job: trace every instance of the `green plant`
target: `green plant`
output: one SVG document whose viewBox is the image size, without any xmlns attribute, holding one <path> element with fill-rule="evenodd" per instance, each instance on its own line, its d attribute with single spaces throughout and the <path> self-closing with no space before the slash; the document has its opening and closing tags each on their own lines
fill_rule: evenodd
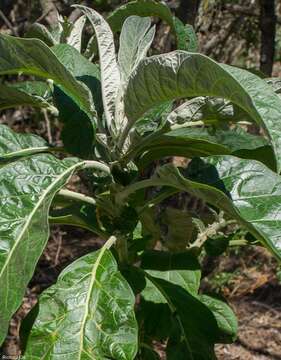
<svg viewBox="0 0 281 360">
<path fill-rule="evenodd" d="M 106 242 L 101 249 L 76 260 L 62 272 L 56 284 L 42 293 L 38 304 L 29 314 L 22 327 L 22 344 L 26 359 L 159 359 L 152 345 L 154 340 L 167 341 L 167 359 L 215 359 L 214 343 L 234 341 L 238 325 L 233 312 L 223 300 L 200 293 L 200 254 L 203 249 L 219 254 L 232 245 L 255 242 L 268 248 L 277 258 L 281 259 L 279 235 L 281 216 L 280 202 L 281 184 L 279 174 L 281 166 L 281 101 L 270 84 L 247 71 L 218 63 L 203 55 L 182 50 L 157 56 L 145 57 L 153 39 L 155 30 L 149 18 L 135 15 L 155 15 L 154 11 L 142 13 L 138 4 L 158 6 L 154 1 L 133 2 L 123 19 L 117 62 L 112 31 L 107 22 L 92 9 L 77 5 L 93 26 L 99 54 L 99 66 L 89 61 L 68 44 L 47 45 L 39 39 L 23 39 L 0 34 L 0 74 L 25 74 L 34 76 L 35 80 L 11 85 L 0 83 L 0 108 L 29 105 L 51 109 L 63 124 L 63 148 L 52 147 L 36 135 L 18 134 L 1 124 L 0 159 L 1 206 L 0 237 L 0 344 L 4 341 L 10 319 L 21 303 L 24 292 L 48 239 L 50 224 L 70 224 L 91 230 Z M 71 177 L 77 171 L 88 179 L 89 188 L 87 196 L 64 188 Z M 161 159 L 176 156 L 192 159 L 187 166 L 177 167 L 171 162 L 161 166 Z M 264 136 L 254 136 L 242 129 L 244 125 L 253 122 L 263 129 Z M 230 237 L 241 226 L 250 235 L 237 242 Z M 74 155 L 78 158 L 55 156 L 55 152 Z"/>
</svg>

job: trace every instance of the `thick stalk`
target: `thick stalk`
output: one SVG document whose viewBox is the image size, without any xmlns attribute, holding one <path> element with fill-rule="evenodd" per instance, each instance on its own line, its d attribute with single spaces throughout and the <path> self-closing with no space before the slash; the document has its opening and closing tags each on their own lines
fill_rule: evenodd
<svg viewBox="0 0 281 360">
<path fill-rule="evenodd" d="M 69 200 L 80 201 L 85 202 L 92 205 L 96 205 L 96 201 L 93 198 L 77 192 L 72 191 L 65 189 L 63 189 L 59 191 L 58 195 L 68 199 Z"/>
<path fill-rule="evenodd" d="M 92 168 L 97 170 L 102 171 L 108 174 L 110 174 L 110 170 L 109 166 L 106 165 L 96 161 L 92 161 L 88 160 L 90 161 L 85 161 L 84 164 L 83 168 L 85 169 L 88 168 Z"/>
<path fill-rule="evenodd" d="M 118 254 L 119 260 L 121 264 L 127 264 L 128 262 L 128 253 L 127 238 L 125 235 L 118 233 L 120 234 L 114 234 L 116 235 L 116 239 L 115 248 Z"/>
</svg>

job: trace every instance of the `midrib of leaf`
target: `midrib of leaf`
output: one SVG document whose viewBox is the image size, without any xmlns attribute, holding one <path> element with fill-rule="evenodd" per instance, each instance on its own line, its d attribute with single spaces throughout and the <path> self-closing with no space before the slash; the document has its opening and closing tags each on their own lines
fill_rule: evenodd
<svg viewBox="0 0 281 360">
<path fill-rule="evenodd" d="M 25 233 L 33 217 L 36 213 L 39 208 L 42 204 L 48 194 L 57 183 L 69 173 L 70 174 L 78 167 L 82 166 L 85 162 L 79 162 L 74 165 L 58 176 L 56 180 L 46 188 L 47 189 L 43 192 L 41 197 L 32 211 L 29 216 L 28 216 L 24 226 L 7 257 L 5 262 L 1 270 L 0 275 L 0 280 L 3 275 L 3 274 L 7 267 L 12 256 L 18 245 Z"/>
<path fill-rule="evenodd" d="M 2 75 L 12 75 L 16 73 L 24 73 L 30 75 L 32 75 L 45 78 L 50 78 L 49 74 L 47 72 L 43 71 L 39 71 L 37 70 L 39 69 L 30 67 L 29 69 L 23 68 L 16 68 L 16 67 L 10 70 L 1 70 L 0 73 Z M 56 81 L 58 81 L 58 79 L 54 76 L 52 76 L 52 79 Z"/>
<path fill-rule="evenodd" d="M 82 360 L 82 353 L 85 352 L 84 347 L 84 337 L 85 327 L 88 315 L 90 301 L 93 290 L 94 285 L 96 281 L 96 273 L 101 260 L 106 250 L 110 249 L 110 247 L 114 244 L 116 240 L 115 236 L 111 236 L 103 246 L 100 250 L 100 252 L 94 265 L 91 274 L 91 280 L 89 286 L 89 288 L 86 299 L 84 315 L 82 321 L 81 325 L 82 323 L 80 334 L 80 343 L 79 354 L 79 359 Z"/>
<path fill-rule="evenodd" d="M 27 154 L 27 155 L 34 152 L 40 152 L 49 151 L 50 149 L 50 147 L 46 146 L 44 147 L 34 147 L 20 150 L 11 152 L 5 155 L 1 155 L 0 153 L 0 160 L 2 159 L 6 159 L 12 157 L 21 156 L 25 154 Z"/>
</svg>

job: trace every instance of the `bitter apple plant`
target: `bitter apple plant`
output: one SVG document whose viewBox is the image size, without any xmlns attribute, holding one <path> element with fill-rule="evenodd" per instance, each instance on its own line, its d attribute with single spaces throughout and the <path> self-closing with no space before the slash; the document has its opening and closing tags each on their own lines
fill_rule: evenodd
<svg viewBox="0 0 281 360">
<path fill-rule="evenodd" d="M 83 15 L 73 24 L 63 23 L 50 30 L 37 23 L 28 33 L 29 38 L 20 38 L 0 34 L 0 73 L 3 77 L 0 87 L 0 109 L 27 105 L 51 111 L 63 123 L 62 136 L 63 147 L 54 147 L 36 135 L 16 133 L 5 125 L 0 125 L 0 218 L 0 343 L 4 342 L 11 318 L 21 304 L 27 286 L 48 240 L 50 224 L 72 225 L 88 229 L 105 241 L 102 248 L 77 259 L 62 271 L 56 283 L 42 293 L 37 306 L 29 313 L 22 326 L 22 350 L 26 359 L 110 359 L 123 360 L 159 358 L 153 347 L 154 340 L 165 342 L 167 359 L 215 359 L 214 344 L 234 341 L 237 329 L 236 317 L 225 301 L 200 292 L 201 259 L 204 254 L 220 254 L 233 244 L 257 244 L 265 247 L 280 260 L 281 200 L 281 102 L 276 79 L 264 80 L 245 70 L 219 63 L 195 51 L 195 42 L 191 29 L 173 17 L 168 7 L 156 1 L 142 0 L 124 5 L 109 16 L 107 21 L 93 9 L 77 5 Z M 168 23 L 174 33 L 179 50 L 164 54 L 147 56 L 156 32 L 149 16 L 157 16 Z M 68 190 L 65 185 L 76 172 L 88 183 L 87 195 Z M 84 53 L 81 38 L 86 18 L 95 32 Z M 14 83 L 5 82 L 7 74 L 23 74 L 31 76 L 30 80 Z M 254 123 L 261 128 L 259 137 L 245 131 L 245 123 Z M 115 49 L 114 34 L 120 31 L 118 55 Z M 174 161 L 175 157 L 188 159 L 184 164 Z M 236 236 L 239 232 L 244 233 L 243 242 Z"/>
</svg>

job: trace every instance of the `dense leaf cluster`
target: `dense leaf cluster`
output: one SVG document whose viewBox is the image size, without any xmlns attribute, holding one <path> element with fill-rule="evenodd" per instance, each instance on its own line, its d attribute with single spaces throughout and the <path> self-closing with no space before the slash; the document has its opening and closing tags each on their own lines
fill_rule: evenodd
<svg viewBox="0 0 281 360">
<path fill-rule="evenodd" d="M 0 34 L 0 75 L 23 74 L 32 76 L 32 80 L 12 84 L 0 83 L 0 109 L 26 105 L 50 111 L 63 123 L 62 138 L 63 148 L 55 148 L 36 135 L 16 133 L 4 125 L 0 125 L 0 188 L 1 192 L 0 223 L 0 344 L 5 340 L 10 319 L 20 305 L 26 288 L 48 239 L 50 223 L 75 225 L 90 230 L 104 240 L 103 247 L 76 260 L 61 273 L 56 283 L 41 294 L 39 303 L 26 318 L 22 331 L 22 349 L 27 359 L 107 359 L 126 360 L 159 358 L 153 347 L 153 340 L 166 341 L 167 359 L 215 359 L 214 344 L 233 342 L 236 336 L 237 323 L 233 312 L 223 300 L 200 292 L 200 261 L 204 254 L 218 255 L 234 242 L 241 228 L 249 235 L 241 243 L 254 242 L 268 249 L 280 260 L 281 196 L 281 102 L 276 79 L 264 80 L 247 71 L 219 63 L 194 51 L 196 42 L 192 30 L 174 17 L 167 6 L 152 0 L 142 0 L 129 3 L 116 10 L 106 20 L 93 9 L 77 5 L 83 14 L 73 25 L 59 17 L 56 27 L 48 29 L 37 23 L 30 29 L 25 39 Z M 175 36 L 179 50 L 161 55 L 148 56 L 155 33 L 155 26 L 151 25 L 151 16 L 158 16 L 170 26 Z M 67 190 L 66 185 L 72 175 L 77 171 L 88 178 L 89 187 L 87 195 Z M 82 45 L 82 35 L 86 19 L 96 32 L 85 49 Z M 254 123 L 261 128 L 260 136 L 249 134 L 245 125 Z M 114 34 L 120 31 L 118 55 L 115 49 Z M 175 163 L 174 157 L 187 158 L 185 165 Z M 99 64 L 90 61 L 99 57 Z"/>
</svg>

